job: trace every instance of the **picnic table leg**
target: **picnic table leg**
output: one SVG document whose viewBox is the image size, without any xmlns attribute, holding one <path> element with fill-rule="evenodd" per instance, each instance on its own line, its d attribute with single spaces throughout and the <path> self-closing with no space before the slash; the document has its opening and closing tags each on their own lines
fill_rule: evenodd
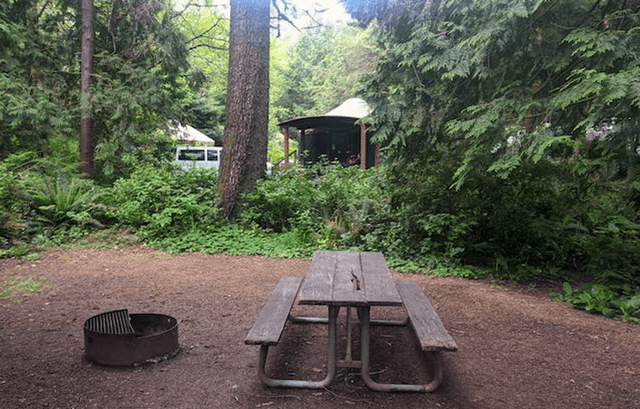
<svg viewBox="0 0 640 409">
<path fill-rule="evenodd" d="M 373 390 L 383 392 L 432 392 L 440 385 L 443 376 L 443 372 L 438 352 L 429 352 L 428 355 L 432 372 L 433 379 L 430 383 L 422 385 L 390 384 L 386 384 L 378 383 L 372 380 L 369 373 L 370 361 L 370 308 L 365 306 L 362 310 L 362 346 L 361 354 L 362 364 L 361 375 L 366 385 Z"/>
<path fill-rule="evenodd" d="M 275 387 L 286 387 L 299 388 L 320 389 L 325 388 L 334 381 L 336 370 L 336 337 L 337 319 L 339 307 L 329 306 L 328 331 L 328 364 L 327 362 L 328 371 L 326 377 L 321 381 L 287 380 L 274 379 L 268 376 L 265 369 L 269 345 L 261 345 L 258 369 L 258 374 L 259 378 L 266 386 Z"/>
</svg>

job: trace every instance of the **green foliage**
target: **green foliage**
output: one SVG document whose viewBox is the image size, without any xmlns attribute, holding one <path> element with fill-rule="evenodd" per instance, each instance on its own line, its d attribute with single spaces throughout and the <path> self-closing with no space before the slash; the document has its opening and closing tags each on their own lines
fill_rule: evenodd
<svg viewBox="0 0 640 409">
<path fill-rule="evenodd" d="M 194 229 L 179 235 L 151 240 L 150 244 L 172 253 L 191 252 L 201 252 L 206 254 L 223 253 L 234 255 L 260 255 L 281 258 L 307 257 L 313 254 L 314 249 L 308 243 L 306 239 L 297 232 L 269 233 L 255 229 L 249 229 L 222 223 L 208 225 L 201 229 Z"/>
<path fill-rule="evenodd" d="M 228 65 L 228 52 L 229 20 L 219 13 L 209 8 L 192 6 L 176 16 L 181 31 L 188 40 L 187 43 L 189 48 L 188 61 L 191 67 L 189 75 L 189 84 L 198 85 L 198 93 L 185 93 L 184 103 L 185 107 L 183 115 L 180 119 L 182 123 L 191 125 L 214 139 L 218 145 L 222 145 L 226 105 Z"/>
<path fill-rule="evenodd" d="M 610 318 L 618 318 L 625 322 L 640 323 L 640 287 L 632 288 L 629 284 L 617 291 L 606 285 L 597 283 L 588 283 L 576 288 L 572 287 L 570 283 L 563 282 L 563 293 L 554 295 L 557 300 L 570 303 L 579 308 L 591 313 L 598 313 L 606 316 Z"/>
<path fill-rule="evenodd" d="M 302 36 L 286 55 L 287 47 L 273 49 L 272 123 L 296 116 L 322 114 L 365 88 L 375 109 L 376 137 L 384 148 L 385 167 L 366 170 L 323 165 L 294 170 L 263 179 L 244 198 L 243 211 L 235 226 L 222 221 L 214 204 L 217 178 L 215 170 L 180 171 L 168 165 L 160 147 L 166 142 L 161 131 L 169 120 L 186 120 L 216 135 L 224 118 L 226 44 L 214 42 L 227 34 L 226 21 L 214 13 L 189 11 L 182 14 L 163 8 L 164 2 L 126 2 L 98 1 L 95 80 L 89 99 L 78 101 L 78 3 L 46 2 L 36 9 L 31 1 L 0 5 L 0 257 L 25 257 L 34 245 L 103 238 L 119 245 L 129 241 L 111 229 L 85 234 L 101 224 L 131 229 L 148 243 L 173 252 L 191 251 L 284 257 L 308 257 L 317 249 L 345 249 L 383 252 L 390 265 L 398 270 L 474 278 L 567 280 L 560 298 L 588 311 L 632 322 L 640 321 L 640 267 L 637 256 L 640 245 L 640 158 L 636 151 L 640 141 L 639 7 L 637 2 L 538 1 L 417 1 L 384 3 L 389 9 L 370 30 L 377 30 L 378 46 L 371 45 L 370 32 L 352 28 L 341 31 L 322 30 Z M 93 106 L 99 185 L 72 177 L 78 168 L 77 122 L 80 103 Z M 593 281 L 575 286 L 568 282 L 574 275 L 587 276 Z M 381 2 L 362 13 L 369 21 Z M 282 155 L 275 146 L 272 156 Z"/>
<path fill-rule="evenodd" d="M 26 200 L 37 217 L 36 221 L 41 224 L 55 229 L 64 226 L 75 225 L 82 226 L 89 225 L 98 226 L 102 224 L 92 216 L 92 212 L 97 212 L 99 195 L 98 191 L 93 186 L 91 181 L 69 176 L 62 174 L 52 177 L 44 175 L 34 176 L 24 180 L 22 190 Z"/>
<path fill-rule="evenodd" d="M 0 181 L 0 238 L 0 246 L 9 246 L 24 241 L 28 242 L 37 235 L 50 235 L 59 230 L 65 230 L 74 226 L 85 230 L 100 225 L 96 218 L 103 211 L 99 203 L 99 189 L 95 188 L 91 181 L 82 180 L 70 175 L 60 168 L 56 167 L 59 161 L 38 159 L 32 151 L 10 155 L 0 163 L 0 173 L 4 174 Z"/>
<path fill-rule="evenodd" d="M 282 232 L 305 223 L 304 218 L 308 219 L 311 202 L 314 198 L 314 188 L 313 179 L 297 176 L 294 169 L 289 172 L 277 175 L 272 178 L 259 180 L 256 184 L 254 191 L 246 195 L 243 200 L 246 207 L 242 212 L 241 219 L 244 223 L 255 224 L 263 229 L 278 232 Z M 306 225 L 314 223 L 306 220 Z"/>
<path fill-rule="evenodd" d="M 80 105 L 92 107 L 95 132 L 95 154 L 98 182 L 109 183 L 130 173 L 138 162 L 148 163 L 158 157 L 157 146 L 164 142 L 157 130 L 166 126 L 170 120 L 182 119 L 184 110 L 191 108 L 195 89 L 201 84 L 199 72 L 189 70 L 187 40 L 175 23 L 177 15 L 166 1 L 137 1 L 131 2 L 96 0 L 94 82 L 87 98 L 79 99 L 80 64 L 77 55 L 80 45 L 80 2 L 9 2 L 0 8 L 0 36 L 5 39 L 0 46 L 0 158 L 24 150 L 31 150 L 41 157 L 60 156 L 53 148 L 65 147 L 64 154 L 77 155 L 77 151 L 67 149 L 69 143 L 79 144 L 77 130 L 80 120 Z M 79 161 L 77 156 L 68 163 Z"/>
<path fill-rule="evenodd" d="M 17 258 L 21 258 L 27 255 L 29 248 L 25 246 L 15 246 L 7 249 L 0 249 L 0 259 L 15 257 Z"/>
<path fill-rule="evenodd" d="M 13 174 L 14 178 L 10 189 L 13 194 L 6 211 L 7 219 L 3 231 L 0 247 L 9 247 L 2 256 L 9 257 L 20 257 L 25 255 L 32 245 L 42 245 L 48 242 L 60 242 L 81 237 L 93 229 L 102 227 L 106 209 L 101 203 L 101 189 L 88 180 L 80 179 L 76 176 L 71 176 L 61 171 L 48 175 L 42 171 L 42 161 L 37 161 L 35 170 L 24 170 Z"/>
<path fill-rule="evenodd" d="M 577 271 L 588 275 L 613 294 L 607 308 L 631 295 L 619 291 L 627 284 L 635 292 L 640 276 L 638 257 L 638 201 L 632 186 L 640 173 L 639 146 L 638 72 L 640 7 L 636 2 L 541 1 L 431 2 L 418 0 L 353 9 L 366 22 L 378 16 L 376 31 L 381 50 L 376 72 L 368 81 L 366 99 L 373 106 L 377 141 L 388 147 L 384 153 L 390 162 L 391 192 L 394 223 L 406 213 L 414 223 L 389 224 L 387 239 L 394 239 L 396 226 L 403 226 L 396 236 L 410 239 L 397 242 L 405 261 L 411 263 L 429 253 L 416 250 L 415 243 L 423 243 L 434 252 L 477 267 L 499 279 L 560 278 Z M 605 299 L 606 290 L 598 289 L 583 298 L 591 303 Z M 446 232 L 451 244 L 437 234 Z M 424 240 L 436 236 L 435 246 Z"/>
<path fill-rule="evenodd" d="M 177 109 L 175 92 L 164 74 L 154 68 L 132 63 L 118 56 L 104 54 L 96 56 L 97 66 L 107 69 L 118 69 L 118 77 L 99 77 L 93 88 L 91 100 L 96 124 L 96 133 L 95 162 L 98 168 L 97 179 L 104 183 L 113 183 L 117 178 L 129 175 L 138 164 L 159 164 L 163 159 L 160 153 L 160 146 L 168 143 L 167 136 L 157 130 L 167 126 L 172 111 Z"/>
<path fill-rule="evenodd" d="M 49 135 L 69 134 L 71 130 L 69 125 L 74 119 L 73 113 L 61 108 L 53 92 L 38 85 L 31 85 L 18 77 L 17 66 L 8 67 L 9 72 L 0 71 L 0 151 L 3 157 L 7 154 L 28 147 L 36 148 L 45 142 Z"/>
<path fill-rule="evenodd" d="M 240 220 L 246 225 L 255 226 L 263 230 L 294 235 L 299 243 L 311 248 L 357 249 L 367 251 L 383 251 L 390 265 L 405 271 L 423 271 L 427 268 L 434 269 L 447 269 L 456 267 L 464 247 L 465 240 L 474 224 L 468 217 L 446 212 L 433 213 L 417 206 L 395 205 L 394 200 L 398 192 L 385 176 L 387 169 L 371 169 L 364 171 L 355 167 L 343 168 L 338 165 L 317 165 L 302 172 L 294 171 L 260 181 L 253 192 L 244 197 L 245 207 Z M 404 193 L 420 192 L 413 186 Z"/>
<path fill-rule="evenodd" d="M 121 224 L 136 228 L 142 236 L 150 239 L 170 236 L 196 229 L 205 227 L 215 219 L 216 214 L 213 204 L 216 193 L 217 174 L 215 169 L 196 168 L 183 172 L 172 167 L 156 168 L 149 166 L 139 166 L 130 177 L 117 180 L 112 188 L 106 202 L 112 208 L 111 213 Z"/>
<path fill-rule="evenodd" d="M 13 212 L 14 205 L 16 205 L 15 193 L 17 189 L 16 160 L 16 155 L 12 155 L 6 160 L 0 162 L 0 174 L 4 175 L 0 179 L 0 245 L 5 244 L 14 229 Z M 27 153 L 22 155 L 18 163 L 22 162 L 26 159 L 33 156 Z"/>
<path fill-rule="evenodd" d="M 513 170 L 529 161 L 538 162 L 547 158 L 550 153 L 570 159 L 573 149 L 558 149 L 558 145 L 572 147 L 584 139 L 587 128 L 616 120 L 618 127 L 612 139 L 637 146 L 638 89 L 637 58 L 640 53 L 637 28 L 640 12 L 638 5 L 627 6 L 622 2 L 596 3 L 569 0 L 557 2 L 506 1 L 465 3 L 457 1 L 435 3 L 421 15 L 399 21 L 395 27 L 380 26 L 379 37 L 385 48 L 376 73 L 369 83 L 369 101 L 374 105 L 377 122 L 382 124 L 377 136 L 379 140 L 388 143 L 395 155 L 407 155 L 413 140 L 419 138 L 431 150 L 458 150 L 462 154 L 453 185 L 458 188 L 479 171 L 494 171 L 504 178 Z M 634 153 L 623 152 L 619 160 L 626 163 Z M 620 132 L 628 126 L 635 131 Z"/>
<path fill-rule="evenodd" d="M 47 3 L 37 8 L 35 2 L 24 2 L 4 2 L 0 8 L 0 36 L 7 41 L 1 41 L 0 50 L 0 159 L 26 148 L 37 150 L 50 135 L 69 135 L 73 131 L 74 115 L 73 108 L 69 105 L 71 92 L 67 87 L 73 79 L 72 74 L 76 49 L 67 41 L 60 41 L 69 34 L 66 24 L 52 24 L 51 19 L 65 20 L 70 17 L 66 6 L 58 5 L 54 13 Z"/>
<path fill-rule="evenodd" d="M 248 225 L 255 225 L 267 231 L 283 232 L 297 230 L 300 234 L 313 236 L 319 246 L 331 246 L 350 237 L 360 237 L 367 215 L 384 205 L 385 196 L 379 183 L 379 176 L 374 170 L 364 171 L 356 167 L 343 168 L 339 165 L 320 165 L 304 170 L 303 174 L 298 174 L 299 170 L 295 170 L 258 181 L 255 190 L 244 197 L 245 206 L 241 218 L 241 223 Z"/>
</svg>

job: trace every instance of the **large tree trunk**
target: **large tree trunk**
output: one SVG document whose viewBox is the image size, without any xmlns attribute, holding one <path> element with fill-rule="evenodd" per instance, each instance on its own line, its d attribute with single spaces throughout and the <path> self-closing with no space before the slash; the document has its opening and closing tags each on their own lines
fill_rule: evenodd
<svg viewBox="0 0 640 409">
<path fill-rule="evenodd" d="M 218 203 L 224 210 L 226 217 L 234 217 L 239 209 L 240 195 L 253 189 L 256 180 L 264 174 L 267 158 L 268 129 L 269 77 L 269 28 L 270 6 L 269 0 L 231 0 L 227 115 L 224 136 L 223 152 L 218 184 Z"/>
<path fill-rule="evenodd" d="M 92 80 L 92 76 L 94 57 L 94 5 L 93 0 L 82 0 L 82 30 L 81 67 L 81 111 L 80 134 L 80 152 L 81 172 L 86 176 L 93 177 L 94 173 L 93 153 L 94 137 L 94 131 L 92 119 L 92 113 L 89 90 Z"/>
</svg>

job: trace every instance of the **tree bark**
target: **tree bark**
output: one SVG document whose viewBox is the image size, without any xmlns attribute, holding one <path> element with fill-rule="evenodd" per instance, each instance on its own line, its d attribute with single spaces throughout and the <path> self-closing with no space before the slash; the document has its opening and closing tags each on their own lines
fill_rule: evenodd
<svg viewBox="0 0 640 409">
<path fill-rule="evenodd" d="M 225 127 L 222 159 L 218 184 L 218 204 L 223 208 L 225 216 L 229 218 L 235 217 L 239 211 L 240 195 L 253 189 L 256 180 L 264 174 L 267 158 L 268 129 L 269 79 L 269 27 L 270 7 L 269 0 L 231 0 L 227 115 Z"/>
<path fill-rule="evenodd" d="M 95 172 L 93 158 L 94 132 L 92 117 L 92 113 L 89 90 L 91 85 L 94 59 L 94 5 L 93 0 L 82 0 L 82 30 L 81 34 L 82 38 L 81 59 L 81 102 L 80 141 L 80 151 L 81 173 L 86 176 L 93 177 Z"/>
</svg>

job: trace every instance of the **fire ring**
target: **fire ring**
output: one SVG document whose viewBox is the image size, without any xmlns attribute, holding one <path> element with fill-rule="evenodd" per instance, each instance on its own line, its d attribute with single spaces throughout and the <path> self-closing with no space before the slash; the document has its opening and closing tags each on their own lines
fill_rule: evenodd
<svg viewBox="0 0 640 409">
<path fill-rule="evenodd" d="M 156 363 L 174 357 L 179 353 L 178 332 L 178 321 L 171 316 L 160 314 L 129 314 L 127 309 L 105 312 L 90 318 L 84 323 L 85 356 L 87 360 L 101 365 L 114 366 L 133 366 L 148 363 Z"/>
</svg>

